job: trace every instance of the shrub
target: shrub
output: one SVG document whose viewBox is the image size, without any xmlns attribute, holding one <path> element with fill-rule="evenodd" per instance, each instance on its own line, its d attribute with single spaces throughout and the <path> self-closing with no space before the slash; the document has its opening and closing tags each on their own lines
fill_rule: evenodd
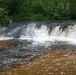
<svg viewBox="0 0 76 75">
<path fill-rule="evenodd" d="M 9 18 L 8 17 L 8 13 L 5 8 L 0 8 L 0 24 L 2 25 L 8 22 Z"/>
</svg>

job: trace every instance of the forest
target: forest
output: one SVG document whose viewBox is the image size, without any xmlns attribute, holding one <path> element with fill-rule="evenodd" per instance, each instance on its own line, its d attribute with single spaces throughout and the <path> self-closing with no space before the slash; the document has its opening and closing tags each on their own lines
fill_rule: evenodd
<svg viewBox="0 0 76 75">
<path fill-rule="evenodd" d="M 19 21 L 32 20 L 40 21 L 45 20 L 75 20 L 76 18 L 76 0 L 0 0 L 0 25 L 3 25 L 7 23 L 10 19 L 15 21 Z"/>
</svg>

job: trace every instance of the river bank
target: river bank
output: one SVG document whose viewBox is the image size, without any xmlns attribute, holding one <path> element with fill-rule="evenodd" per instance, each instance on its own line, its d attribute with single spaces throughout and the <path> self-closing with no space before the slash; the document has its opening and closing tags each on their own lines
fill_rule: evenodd
<svg viewBox="0 0 76 75">
<path fill-rule="evenodd" d="M 1 23 L 0 28 L 3 27 L 8 27 L 9 25 L 12 26 L 12 24 L 18 24 L 18 25 L 22 24 L 35 23 L 47 23 L 45 24 L 50 23 L 60 23 L 58 24 L 65 23 L 71 25 L 72 24 L 76 24 L 76 20 L 25 20 L 17 21 L 19 20 L 15 21 L 17 20 L 11 20 L 13 19 L 9 20 L 6 24 L 2 24 Z"/>
</svg>

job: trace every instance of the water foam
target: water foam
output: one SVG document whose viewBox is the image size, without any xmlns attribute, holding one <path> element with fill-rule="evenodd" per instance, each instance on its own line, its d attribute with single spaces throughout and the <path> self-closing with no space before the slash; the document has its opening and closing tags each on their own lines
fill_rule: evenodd
<svg viewBox="0 0 76 75">
<path fill-rule="evenodd" d="M 36 24 L 30 24 L 25 28 L 27 29 L 24 29 L 19 39 L 24 40 L 31 40 L 43 43 L 43 42 L 52 41 L 52 42 L 57 41 L 68 41 L 68 42 L 76 44 L 76 39 L 75 41 L 76 35 L 76 25 L 72 26 L 68 26 L 68 28 L 67 28 L 63 31 L 62 32 L 62 27 L 60 30 L 60 26 L 58 26 L 54 27 L 51 31 L 50 28 L 45 25 L 43 25 L 39 28 L 36 27 Z"/>
<path fill-rule="evenodd" d="M 0 42 L 2 40 L 8 40 L 15 39 L 13 37 L 9 37 L 1 36 L 0 38 Z"/>
<path fill-rule="evenodd" d="M 44 43 L 51 41 L 53 42 L 58 41 L 67 41 L 67 42 L 76 44 L 76 39 L 75 41 L 76 37 L 76 25 L 72 26 L 70 25 L 66 28 L 63 30 L 63 28 L 59 25 L 60 26 L 56 26 L 51 29 L 50 26 L 45 25 L 41 25 L 41 26 L 39 29 L 36 25 L 36 23 L 33 23 L 29 24 L 27 26 L 23 25 L 16 28 L 9 32 L 8 31 L 8 35 L 11 35 L 11 37 L 2 36 L 1 35 L 0 40 L 5 40 L 14 39 L 14 37 L 12 37 L 15 33 L 15 35 L 18 34 L 20 35 L 20 37 L 16 39 L 22 40 L 26 40 L 30 41 L 31 40 L 37 42 L 43 43 L 46 42 Z"/>
</svg>

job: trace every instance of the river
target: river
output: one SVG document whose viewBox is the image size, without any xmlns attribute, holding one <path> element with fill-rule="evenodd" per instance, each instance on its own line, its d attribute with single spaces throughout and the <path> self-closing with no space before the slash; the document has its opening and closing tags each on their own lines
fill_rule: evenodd
<svg viewBox="0 0 76 75">
<path fill-rule="evenodd" d="M 57 45 L 60 46 L 58 45 L 63 45 L 63 46 L 65 45 L 66 47 L 69 46 L 67 47 L 71 49 L 72 47 L 74 51 L 76 50 L 75 45 L 76 47 L 76 24 L 74 23 L 70 23 L 64 22 L 60 23 L 44 22 L 25 22 L 19 23 L 13 22 L 15 23 L 10 23 L 12 24 L 8 25 L 8 27 L 4 27 L 0 28 L 0 41 L 5 40 L 10 40 L 14 39 L 19 41 L 20 42 L 22 43 L 15 46 L 13 46 L 13 44 L 11 48 L 5 50 L 1 50 L 0 53 L 0 68 L 2 68 L 0 69 L 9 68 L 9 64 L 10 65 L 13 63 L 18 63 L 22 64 L 22 61 L 28 60 L 35 57 L 36 56 L 48 51 L 50 47 L 50 51 L 52 48 L 53 47 L 57 47 Z"/>
</svg>

